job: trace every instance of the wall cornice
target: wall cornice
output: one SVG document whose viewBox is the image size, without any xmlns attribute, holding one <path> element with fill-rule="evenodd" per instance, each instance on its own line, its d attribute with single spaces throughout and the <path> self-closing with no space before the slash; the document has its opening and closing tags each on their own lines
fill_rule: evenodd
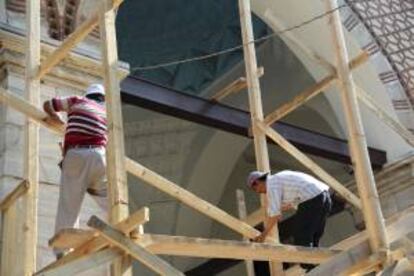
<svg viewBox="0 0 414 276">
<path fill-rule="evenodd" d="M 51 71 L 44 79 L 49 81 L 62 83 L 63 82 L 69 85 L 73 85 L 79 88 L 83 88 L 93 81 L 100 81 L 102 77 L 102 68 L 100 58 L 98 54 L 99 48 L 96 51 L 76 48 L 57 66 L 51 70 Z M 7 65 L 7 69 L 23 74 L 25 63 L 24 57 L 25 41 L 22 31 L 6 25 L 0 25 L 0 64 Z M 57 48 L 58 44 L 56 41 L 44 39 L 42 43 L 41 51 L 43 60 L 49 56 Z M 129 64 L 120 61 L 119 66 L 118 75 L 121 80 L 129 74 Z"/>
</svg>

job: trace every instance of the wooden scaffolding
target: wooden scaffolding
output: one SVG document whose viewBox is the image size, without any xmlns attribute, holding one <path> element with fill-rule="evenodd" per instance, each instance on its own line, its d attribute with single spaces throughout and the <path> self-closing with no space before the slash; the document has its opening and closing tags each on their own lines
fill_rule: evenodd
<svg viewBox="0 0 414 276">
<path fill-rule="evenodd" d="M 251 116 L 251 132 L 253 136 L 258 170 L 270 171 L 269 159 L 266 139 L 270 138 L 328 185 L 351 204 L 362 211 L 366 225 L 366 230 L 330 248 L 310 248 L 279 244 L 277 228 L 270 240 L 263 244 L 248 242 L 261 233 L 251 226 L 264 219 L 266 200 L 262 198 L 262 207 L 250 215 L 246 214 L 243 193 L 238 193 L 239 219 L 227 213 L 131 159 L 125 156 L 119 82 L 117 75 L 118 63 L 115 27 L 115 11 L 123 0 L 104 0 L 96 12 L 76 30 L 50 55 L 42 63 L 40 59 L 40 0 L 27 1 L 26 84 L 26 101 L 3 89 L 0 92 L 0 101 L 27 115 L 24 176 L 24 181 L 0 203 L 3 220 L 13 219 L 26 225 L 26 230 L 23 234 L 23 248 L 18 252 L 23 259 L 24 275 L 71 275 L 111 261 L 111 275 L 132 275 L 131 258 L 134 258 L 161 275 L 185 275 L 157 255 L 243 259 L 247 261 L 249 275 L 254 275 L 251 260 L 270 260 L 271 275 L 288 275 L 290 271 L 284 271 L 280 262 L 324 264 L 313 271 L 313 275 L 327 275 L 327 270 L 346 275 L 362 274 L 380 270 L 385 266 L 404 258 L 407 252 L 401 249 L 390 251 L 388 245 L 401 239 L 414 228 L 414 210 L 410 209 L 385 222 L 382 214 L 369 158 L 357 100 L 363 103 L 409 143 L 414 146 L 414 136 L 391 117 L 363 91 L 354 84 L 351 71 L 369 59 L 365 51 L 350 61 L 347 52 L 338 7 L 337 0 L 326 0 L 327 9 L 334 12 L 329 13 L 333 47 L 337 56 L 335 66 L 318 56 L 291 36 L 287 37 L 312 58 L 330 71 L 329 75 L 267 116 L 263 115 L 259 78 L 264 72 L 257 66 L 249 0 L 239 0 L 239 4 L 246 71 L 246 79 L 239 80 L 212 98 L 217 102 L 226 96 L 247 86 Z M 37 223 L 37 199 L 39 176 L 39 124 L 62 135 L 64 130 L 45 123 L 46 114 L 38 108 L 40 101 L 39 81 L 57 64 L 65 58 L 74 46 L 85 38 L 99 24 L 102 42 L 102 72 L 106 90 L 109 142 L 107 149 L 107 170 L 109 186 L 109 223 L 105 222 L 93 215 L 87 223 L 93 230 L 65 229 L 50 240 L 50 246 L 57 248 L 73 249 L 62 258 L 39 270 L 36 269 Z M 349 135 L 349 144 L 355 171 L 359 197 L 348 189 L 269 126 L 320 93 L 326 88 L 336 83 L 340 89 Z M 244 241 L 234 241 L 151 234 L 144 233 L 142 225 L 149 221 L 149 209 L 145 207 L 132 214 L 128 214 L 128 200 L 126 171 L 191 208 L 226 226 L 244 237 Z M 21 214 L 8 213 L 8 209 L 20 196 L 25 204 Z M 10 275 L 7 264 L 2 264 L 1 275 Z M 359 259 L 354 259 L 352 254 L 357 254 Z M 11 249 L 9 254 L 16 253 Z"/>
</svg>

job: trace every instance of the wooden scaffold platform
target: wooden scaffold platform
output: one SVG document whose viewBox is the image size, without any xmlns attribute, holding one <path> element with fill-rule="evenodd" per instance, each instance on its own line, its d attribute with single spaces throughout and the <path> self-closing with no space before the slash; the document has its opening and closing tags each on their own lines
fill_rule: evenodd
<svg viewBox="0 0 414 276">
<path fill-rule="evenodd" d="M 327 10 L 335 10 L 329 15 L 332 41 L 336 56 L 336 64 L 323 60 L 292 37 L 288 37 L 313 59 L 330 70 L 327 76 L 292 100 L 264 117 L 259 78 L 265 71 L 257 66 L 249 0 L 239 0 L 239 4 L 246 71 L 246 78 L 239 80 L 214 96 L 212 100 L 219 101 L 247 86 L 251 116 L 251 132 L 253 136 L 258 170 L 270 171 L 269 158 L 266 139 L 272 140 L 323 181 L 348 202 L 362 211 L 366 225 L 366 230 L 329 248 L 314 248 L 286 245 L 279 242 L 277 229 L 265 243 L 253 243 L 249 241 L 261 233 L 253 227 L 257 222 L 264 221 L 266 202 L 262 197 L 262 207 L 249 215 L 246 214 L 243 194 L 238 191 L 239 219 L 231 215 L 135 161 L 125 156 L 119 80 L 117 76 L 118 62 L 115 26 L 115 11 L 123 0 L 104 0 L 95 13 L 76 30 L 50 55 L 42 63 L 40 57 L 40 0 L 27 1 L 26 86 L 26 101 L 0 87 L 0 102 L 6 104 L 27 116 L 24 181 L 0 203 L 3 219 L 17 219 L 23 221 L 29 230 L 25 232 L 22 253 L 25 275 L 72 275 L 90 269 L 100 264 L 111 262 L 111 275 L 132 275 L 132 257 L 161 275 L 185 275 L 157 255 L 239 259 L 246 260 L 249 276 L 254 275 L 251 260 L 269 260 L 271 275 L 293 275 L 292 269 L 284 272 L 281 262 L 321 264 L 309 275 L 358 275 L 381 270 L 402 260 L 406 261 L 413 248 L 404 244 L 405 236 L 414 230 L 414 209 L 409 209 L 385 221 L 382 214 L 368 153 L 358 105 L 358 101 L 364 104 L 388 125 L 402 136 L 410 145 L 414 145 L 414 136 L 391 117 L 363 91 L 354 84 L 351 71 L 367 61 L 368 54 L 363 52 L 350 61 L 348 56 L 336 0 L 326 0 Z M 107 159 L 109 202 L 109 221 L 105 222 L 93 215 L 88 222 L 91 230 L 65 229 L 52 238 L 49 245 L 54 248 L 72 250 L 65 256 L 43 268 L 36 270 L 38 171 L 39 125 L 63 135 L 63 130 L 45 123 L 46 114 L 39 109 L 39 81 L 56 65 L 66 57 L 77 43 L 83 40 L 99 24 L 102 44 L 102 75 L 105 83 L 109 141 Z M 304 154 L 270 126 L 330 86 L 336 84 L 340 91 L 348 129 L 350 150 L 355 170 L 359 196 L 353 193 L 311 159 Z M 198 238 L 144 233 L 142 226 L 150 220 L 150 210 L 146 207 L 130 215 L 128 210 L 127 172 L 189 207 L 239 233 L 243 239 L 239 241 Z M 25 208 L 19 217 L 6 211 L 20 197 L 25 201 Z M 389 249 L 390 242 L 401 242 L 400 248 Z M 1 269 L 2 275 L 9 275 L 5 264 Z"/>
</svg>

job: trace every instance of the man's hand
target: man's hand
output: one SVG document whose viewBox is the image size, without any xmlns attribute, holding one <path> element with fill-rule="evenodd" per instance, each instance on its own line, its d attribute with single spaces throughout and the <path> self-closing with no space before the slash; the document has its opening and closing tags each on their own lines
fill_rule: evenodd
<svg viewBox="0 0 414 276">
<path fill-rule="evenodd" d="M 54 116 L 48 116 L 43 120 L 45 123 L 50 125 L 59 127 L 64 125 L 66 123 L 59 117 L 61 116 L 56 115 Z"/>
<path fill-rule="evenodd" d="M 294 206 L 291 204 L 284 204 L 281 206 L 281 210 L 284 212 L 294 209 Z"/>
<path fill-rule="evenodd" d="M 265 233 L 261 233 L 261 234 L 254 238 L 253 241 L 255 242 L 262 243 L 264 242 L 266 238 L 266 234 Z"/>
<path fill-rule="evenodd" d="M 274 215 L 276 216 L 268 217 L 266 218 L 266 222 L 265 224 L 266 226 L 264 230 L 260 235 L 253 239 L 254 242 L 260 242 L 260 243 L 264 242 L 266 238 L 271 231 L 272 229 L 279 219 L 281 219 L 281 215 Z"/>
<path fill-rule="evenodd" d="M 61 118 L 58 113 L 55 112 L 51 106 L 52 105 L 51 101 L 45 101 L 43 104 L 43 109 L 48 116 L 42 120 L 44 121 L 44 122 L 53 126 L 57 126 L 60 127 L 64 125 L 65 123 Z"/>
</svg>

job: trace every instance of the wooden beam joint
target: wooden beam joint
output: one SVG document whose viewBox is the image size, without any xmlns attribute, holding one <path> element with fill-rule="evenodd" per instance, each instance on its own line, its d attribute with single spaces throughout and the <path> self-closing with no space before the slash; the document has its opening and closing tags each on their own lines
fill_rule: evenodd
<svg viewBox="0 0 414 276">
<path fill-rule="evenodd" d="M 29 182 L 26 180 L 24 180 L 14 188 L 3 200 L 0 204 L 0 210 L 3 212 L 7 211 L 8 208 L 17 200 L 24 194 L 29 190 L 30 186 Z"/>
<path fill-rule="evenodd" d="M 87 224 L 91 227 L 98 231 L 102 237 L 104 237 L 107 241 L 123 250 L 128 254 L 132 256 L 154 271 L 162 275 L 175 275 L 184 276 L 184 274 L 173 267 L 165 261 L 149 252 L 145 248 L 126 237 L 125 234 L 113 228 L 95 216 L 92 216 Z"/>
</svg>

